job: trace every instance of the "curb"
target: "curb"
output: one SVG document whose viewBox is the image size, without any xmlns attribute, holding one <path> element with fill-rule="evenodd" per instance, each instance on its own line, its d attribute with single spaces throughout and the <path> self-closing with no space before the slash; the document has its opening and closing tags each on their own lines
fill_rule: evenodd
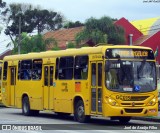
<svg viewBox="0 0 160 133">
<path fill-rule="evenodd" d="M 159 116 L 157 117 L 132 117 L 132 119 L 137 120 L 150 121 L 155 122 L 159 122 L 160 124 L 160 117 Z"/>
</svg>

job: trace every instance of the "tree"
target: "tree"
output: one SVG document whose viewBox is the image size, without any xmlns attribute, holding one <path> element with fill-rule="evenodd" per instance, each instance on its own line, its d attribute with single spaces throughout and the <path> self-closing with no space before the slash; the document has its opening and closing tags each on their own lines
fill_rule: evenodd
<svg viewBox="0 0 160 133">
<path fill-rule="evenodd" d="M 104 43 L 117 44 L 121 44 L 125 42 L 124 33 L 124 32 L 123 28 L 114 25 L 112 19 L 109 17 L 103 17 L 99 19 L 96 19 L 92 17 L 93 18 L 88 19 L 85 24 L 85 27 L 83 31 L 77 34 L 76 39 L 77 44 L 79 44 L 83 42 L 91 40 L 95 45 L 99 43 Z"/>
<path fill-rule="evenodd" d="M 45 10 L 41 10 L 40 8 L 36 8 L 34 7 L 30 4 L 17 4 L 12 3 L 14 4 L 10 4 L 8 8 L 1 14 L 4 16 L 8 16 L 3 20 L 7 23 L 6 24 L 5 34 L 10 36 L 10 40 L 11 39 L 14 46 L 17 46 L 17 42 L 15 41 L 20 41 L 20 32 L 32 33 L 33 31 L 37 31 L 38 35 L 46 29 L 51 30 L 55 30 L 60 28 L 61 26 L 62 28 L 63 17 L 62 15 L 56 12 Z M 7 46 L 11 45 L 11 43 L 10 42 Z M 14 39 L 15 38 L 17 39 Z"/>
<path fill-rule="evenodd" d="M 57 46 L 52 48 L 53 51 L 57 51 L 61 49 Z"/>
<path fill-rule="evenodd" d="M 37 52 L 46 51 L 46 46 L 51 43 L 55 43 L 55 40 L 52 38 L 44 39 L 42 35 L 40 34 L 32 36 L 28 36 L 27 33 L 22 33 L 21 38 L 21 43 L 20 41 L 21 49 L 21 54 L 25 54 L 31 52 Z M 16 43 L 14 45 L 13 51 L 12 49 L 13 53 L 13 54 L 17 54 L 18 52 L 18 44 Z M 15 42 L 18 42 L 17 39 Z"/>
<path fill-rule="evenodd" d="M 42 31 L 43 32 L 44 29 L 51 30 L 56 30 L 62 27 L 63 18 L 64 17 L 59 14 L 59 13 L 51 11 L 45 10 L 33 9 L 35 10 L 27 10 L 25 13 L 25 17 L 27 24 L 31 25 L 31 27 L 32 25 L 34 29 L 37 29 L 39 35 Z"/>
<path fill-rule="evenodd" d="M 4 13 L 3 15 L 7 17 L 4 20 L 6 24 L 5 34 L 9 36 L 11 40 L 15 47 L 17 45 L 15 41 L 16 40 L 17 42 L 18 40 L 19 34 L 19 30 L 20 28 L 21 32 L 24 32 L 31 33 L 33 30 L 32 26 L 27 25 L 25 21 L 25 17 L 24 13 L 28 10 L 31 10 L 33 8 L 32 5 L 28 4 L 10 4 L 7 9 Z M 17 39 L 14 40 L 14 38 L 15 38 Z M 11 43 L 8 45 L 9 46 Z"/>
<path fill-rule="evenodd" d="M 70 21 L 66 23 L 63 27 L 64 28 L 68 28 L 66 29 L 70 28 L 73 28 L 83 26 L 85 25 L 79 21 L 74 22 Z"/>
<path fill-rule="evenodd" d="M 32 8 L 34 7 L 30 4 L 11 4 L 10 3 L 8 12 L 9 16 L 7 20 L 8 24 L 9 24 L 6 29 L 5 32 L 6 35 L 9 35 L 13 37 L 13 36 L 17 37 L 19 33 L 19 26 L 21 26 L 21 31 L 24 32 L 31 33 L 34 31 L 32 30 L 37 30 L 38 34 L 42 32 L 43 32 L 44 29 L 53 30 L 60 29 L 58 28 L 62 27 L 63 17 L 62 15 L 56 12 L 45 10 L 41 10 L 37 8 Z"/>
<path fill-rule="evenodd" d="M 75 46 L 76 44 L 72 42 L 68 42 L 67 46 L 68 50 L 70 48 L 75 48 Z"/>
<path fill-rule="evenodd" d="M 6 10 L 6 2 L 4 2 L 1 0 L 0 1 L 0 23 L 3 24 L 3 19 L 2 14 L 4 14 Z M 0 26 L 0 34 L 3 28 Z"/>
</svg>

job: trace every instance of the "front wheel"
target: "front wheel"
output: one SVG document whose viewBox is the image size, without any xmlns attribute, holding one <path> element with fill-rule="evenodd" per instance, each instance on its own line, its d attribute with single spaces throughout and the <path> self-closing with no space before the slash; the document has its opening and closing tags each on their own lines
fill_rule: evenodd
<svg viewBox="0 0 160 133">
<path fill-rule="evenodd" d="M 85 115 L 85 111 L 84 104 L 82 100 L 80 100 L 76 103 L 75 108 L 75 113 L 74 114 L 75 120 L 81 123 L 87 122 L 90 118 L 90 116 Z"/>
</svg>

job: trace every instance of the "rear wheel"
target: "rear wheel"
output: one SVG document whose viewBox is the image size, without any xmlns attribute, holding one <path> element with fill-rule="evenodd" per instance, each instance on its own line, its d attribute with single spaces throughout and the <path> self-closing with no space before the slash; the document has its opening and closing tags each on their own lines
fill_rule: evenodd
<svg viewBox="0 0 160 133">
<path fill-rule="evenodd" d="M 22 111 L 23 115 L 28 116 L 32 114 L 32 110 L 31 112 L 30 107 L 29 99 L 26 95 L 22 100 Z"/>
<path fill-rule="evenodd" d="M 85 115 L 85 111 L 84 104 L 82 100 L 80 100 L 76 103 L 75 108 L 74 119 L 79 122 L 82 123 L 87 122 L 90 118 L 90 116 Z"/>
<path fill-rule="evenodd" d="M 27 116 L 34 115 L 35 116 L 39 114 L 39 110 L 31 110 L 30 107 L 29 98 L 26 96 L 25 96 L 22 101 L 22 111 L 23 115 Z"/>
</svg>

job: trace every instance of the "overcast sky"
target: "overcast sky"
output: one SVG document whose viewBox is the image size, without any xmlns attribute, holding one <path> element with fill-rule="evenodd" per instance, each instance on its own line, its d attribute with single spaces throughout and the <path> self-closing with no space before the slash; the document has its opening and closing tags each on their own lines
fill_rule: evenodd
<svg viewBox="0 0 160 133">
<path fill-rule="evenodd" d="M 35 6 L 39 5 L 43 9 L 53 10 L 59 12 L 63 14 L 67 20 L 73 21 L 78 21 L 85 22 L 85 20 L 91 17 L 99 18 L 103 16 L 108 16 L 112 18 L 116 18 L 119 19 L 123 17 L 124 17 L 130 21 L 144 19 L 155 17 L 159 17 L 160 15 L 160 0 L 111 0 L 4 0 L 7 4 L 12 3 L 27 3 L 31 4 Z M 2 40 L 2 38 L 0 42 L 4 41 Z M 1 49 L 0 52 L 1 54 Z"/>
<path fill-rule="evenodd" d="M 105 16 L 109 16 L 113 18 L 118 18 L 124 17 L 130 21 L 135 20 L 148 18 L 160 16 L 159 12 L 160 6 L 160 0 L 150 0 L 4 0 L 5 2 L 10 3 L 16 2 L 17 3 L 30 3 L 36 6 L 39 5 L 43 8 L 53 10 L 60 12 L 69 20 L 76 21 L 78 20 L 84 22 L 87 18 L 94 17 L 99 18 L 105 15 Z"/>
</svg>

